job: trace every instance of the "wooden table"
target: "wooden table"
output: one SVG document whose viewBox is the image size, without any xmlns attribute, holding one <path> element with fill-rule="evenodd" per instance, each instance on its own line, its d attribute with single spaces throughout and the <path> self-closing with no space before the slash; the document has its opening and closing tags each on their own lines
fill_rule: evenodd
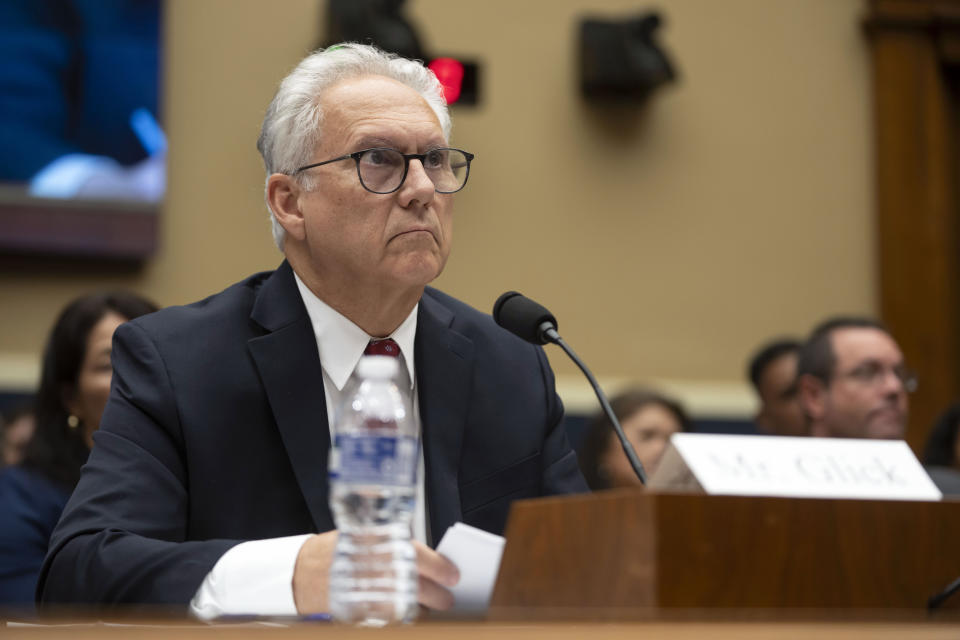
<svg viewBox="0 0 960 640">
<path fill-rule="evenodd" d="M 564 640 L 674 639 L 749 640 L 821 640 L 830 639 L 855 640 L 932 640 L 960 638 L 960 622 L 828 622 L 660 621 L 625 623 L 563 623 L 529 624 L 427 622 L 409 626 L 380 629 L 359 629 L 324 623 L 304 623 L 285 627 L 264 624 L 208 625 L 161 623 L 138 625 L 115 625 L 101 624 L 0 628 L 0 635 L 6 640 L 196 640 L 264 640 L 278 638 L 293 640 L 332 637 L 362 640 L 368 638 L 407 640 L 493 640 L 545 638 Z"/>
</svg>

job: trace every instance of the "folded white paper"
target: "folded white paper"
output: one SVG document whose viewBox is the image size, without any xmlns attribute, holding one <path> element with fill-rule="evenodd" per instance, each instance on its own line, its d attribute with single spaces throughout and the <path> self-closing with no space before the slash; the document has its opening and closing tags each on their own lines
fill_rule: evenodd
<svg viewBox="0 0 960 640">
<path fill-rule="evenodd" d="M 462 523 L 456 523 L 446 531 L 437 548 L 438 552 L 452 561 L 460 570 L 460 582 L 450 590 L 455 597 L 454 613 L 473 615 L 483 614 L 488 608 L 498 571 L 505 541 L 504 538 Z"/>
</svg>

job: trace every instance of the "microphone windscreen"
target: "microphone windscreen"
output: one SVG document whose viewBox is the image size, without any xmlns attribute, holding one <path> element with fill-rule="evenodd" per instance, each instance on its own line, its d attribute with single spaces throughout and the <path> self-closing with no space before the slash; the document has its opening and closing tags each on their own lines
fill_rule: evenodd
<svg viewBox="0 0 960 640">
<path fill-rule="evenodd" d="M 541 335 L 540 328 L 544 322 L 550 322 L 555 330 L 557 326 L 557 321 L 551 312 L 536 302 L 515 291 L 508 291 L 500 296 L 494 304 L 493 316 L 496 323 L 519 337 L 531 343 L 541 345 L 546 344 L 547 340 Z"/>
</svg>

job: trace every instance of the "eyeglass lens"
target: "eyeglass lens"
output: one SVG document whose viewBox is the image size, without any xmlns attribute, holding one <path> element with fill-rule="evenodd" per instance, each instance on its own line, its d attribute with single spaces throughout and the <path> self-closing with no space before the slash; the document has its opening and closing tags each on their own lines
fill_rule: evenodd
<svg viewBox="0 0 960 640">
<path fill-rule="evenodd" d="M 398 150 L 382 149 L 369 149 L 362 153 L 357 161 L 359 176 L 364 188 L 377 193 L 389 193 L 399 188 L 405 177 L 406 162 L 403 155 Z M 455 149 L 442 148 L 429 151 L 423 161 L 423 168 L 433 183 L 437 192 L 450 193 L 457 191 L 463 187 L 467 177 L 468 159 L 464 153 Z"/>
<path fill-rule="evenodd" d="M 876 384 L 883 380 L 889 370 L 878 363 L 868 363 L 860 366 L 851 371 L 850 375 L 854 378 L 866 384 Z M 915 374 L 911 371 L 903 367 L 898 366 L 892 369 L 893 374 L 898 378 L 907 392 L 912 392 L 916 390 L 917 386 L 917 379 Z"/>
</svg>

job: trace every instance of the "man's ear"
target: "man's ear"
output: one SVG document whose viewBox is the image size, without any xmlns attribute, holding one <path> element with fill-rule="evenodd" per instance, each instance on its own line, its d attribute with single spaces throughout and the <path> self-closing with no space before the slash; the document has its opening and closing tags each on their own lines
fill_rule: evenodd
<svg viewBox="0 0 960 640">
<path fill-rule="evenodd" d="M 813 430 L 810 435 L 817 436 L 822 434 L 815 433 L 817 424 L 823 420 L 827 409 L 827 386 L 821 379 L 809 374 L 803 374 L 798 379 L 798 400 L 804 413 L 812 422 Z"/>
<path fill-rule="evenodd" d="M 290 176 L 283 174 L 272 174 L 267 181 L 267 201 L 270 208 L 279 223 L 284 229 L 288 236 L 300 241 L 304 240 L 305 236 L 304 223 L 304 217 L 299 204 L 302 191 L 300 185 Z"/>
</svg>

